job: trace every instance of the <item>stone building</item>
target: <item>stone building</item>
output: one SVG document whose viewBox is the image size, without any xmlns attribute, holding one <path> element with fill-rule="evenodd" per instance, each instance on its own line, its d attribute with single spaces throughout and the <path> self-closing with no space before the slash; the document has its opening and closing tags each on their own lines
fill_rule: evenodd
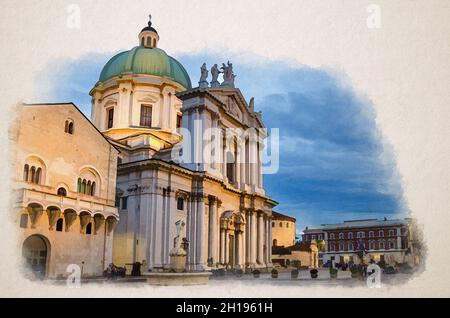
<svg viewBox="0 0 450 318">
<path fill-rule="evenodd" d="M 306 243 L 310 242 L 314 240 L 320 241 L 324 240 L 324 250 L 320 253 L 323 262 L 332 261 L 343 263 L 353 262 L 357 263 L 360 262 L 360 253 L 363 252 L 368 261 L 372 259 L 377 262 L 383 260 L 391 264 L 395 262 L 402 263 L 407 262 L 408 255 L 411 251 L 409 236 L 410 230 L 410 220 L 386 220 L 368 219 L 366 220 L 352 220 L 337 224 L 327 224 L 313 228 L 306 228 L 303 232 L 302 241 Z"/>
<path fill-rule="evenodd" d="M 296 219 L 292 217 L 273 211 L 272 216 L 272 245 L 275 247 L 287 247 L 295 245 L 296 241 Z"/>
<path fill-rule="evenodd" d="M 248 104 L 239 89 L 234 87 L 234 76 L 231 63 L 223 64 L 224 82 L 218 83 L 218 65 L 211 67 L 212 82 L 208 83 L 206 66 L 202 66 L 202 75 L 197 88 L 192 88 L 191 81 L 184 67 L 175 59 L 158 47 L 159 35 L 150 23 L 138 34 L 139 45 L 116 55 L 107 62 L 90 94 L 92 98 L 92 122 L 121 151 L 117 173 L 117 198 L 120 221 L 115 231 L 113 259 L 118 266 L 138 262 L 146 264 L 146 270 L 164 270 L 170 266 L 170 252 L 184 241 L 187 246 L 187 270 L 200 271 L 223 267 L 236 268 L 265 268 L 271 265 L 271 228 L 272 207 L 277 204 L 264 193 L 261 157 L 265 135 L 261 115 L 254 111 L 253 100 Z M 209 144 L 214 145 L 208 153 Z"/>
<path fill-rule="evenodd" d="M 114 226 L 118 220 L 117 209 L 114 204 L 118 150 L 112 145 L 72 103 L 64 104 L 29 104 L 19 107 L 17 120 L 11 130 L 15 149 L 13 176 L 17 184 L 15 210 L 20 212 L 15 217 L 19 229 L 20 245 L 26 263 L 39 275 L 45 277 L 67 276 L 67 265 L 78 264 L 84 276 L 101 275 L 102 271 L 112 261 L 112 235 Z"/>
</svg>

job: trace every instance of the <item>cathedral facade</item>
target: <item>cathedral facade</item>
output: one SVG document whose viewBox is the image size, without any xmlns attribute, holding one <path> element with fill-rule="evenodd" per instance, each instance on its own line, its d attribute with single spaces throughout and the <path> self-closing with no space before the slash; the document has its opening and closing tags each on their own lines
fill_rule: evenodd
<svg viewBox="0 0 450 318">
<path fill-rule="evenodd" d="M 17 147 L 15 174 L 17 183 L 16 218 L 21 238 L 20 242 L 24 258 L 33 271 L 44 277 L 61 277 L 69 275 L 68 268 L 74 264 L 81 268 L 81 276 L 99 276 L 111 262 L 121 267 L 140 262 L 146 271 L 161 271 L 170 269 L 172 255 L 180 252 L 186 254 L 186 268 L 190 271 L 202 271 L 223 268 L 248 270 L 271 267 L 272 229 L 272 209 L 277 203 L 267 196 L 264 189 L 262 171 L 262 156 L 266 134 L 260 113 L 254 111 L 253 99 L 248 103 L 234 83 L 233 65 L 229 62 L 210 68 L 212 80 L 208 81 L 209 70 L 203 64 L 198 87 L 193 88 L 188 73 L 180 63 L 158 47 L 159 35 L 150 23 L 138 34 L 138 45 L 111 58 L 103 68 L 98 81 L 90 92 L 92 103 L 90 120 L 72 103 L 22 105 L 12 139 Z M 224 79 L 219 82 L 220 73 Z"/>
<path fill-rule="evenodd" d="M 113 261 L 119 266 L 141 261 L 147 270 L 155 271 L 169 269 L 170 255 L 182 245 L 187 250 L 187 270 L 200 271 L 221 268 L 250 269 L 271 266 L 271 223 L 272 209 L 277 203 L 265 195 L 262 173 L 262 159 L 263 141 L 266 136 L 260 113 L 255 112 L 253 102 L 247 103 L 239 89 L 234 86 L 234 75 L 231 63 L 223 64 L 221 72 L 216 64 L 211 68 L 212 82 L 207 81 L 208 71 L 203 64 L 198 88 L 193 88 L 188 74 L 181 64 L 158 47 L 159 35 L 150 22 L 139 34 L 139 45 L 115 56 L 104 66 L 97 83 L 90 92 L 92 99 L 92 122 L 120 150 L 117 174 L 117 198 L 120 221 L 115 230 L 113 248 Z M 219 72 L 224 74 L 222 84 L 218 80 Z"/>
</svg>

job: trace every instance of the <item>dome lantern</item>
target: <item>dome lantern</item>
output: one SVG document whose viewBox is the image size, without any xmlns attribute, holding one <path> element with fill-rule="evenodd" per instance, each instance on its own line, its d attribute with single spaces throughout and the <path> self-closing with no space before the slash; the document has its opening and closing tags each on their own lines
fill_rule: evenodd
<svg viewBox="0 0 450 318">
<path fill-rule="evenodd" d="M 139 34 L 139 40 L 140 46 L 143 46 L 147 48 L 156 48 L 159 40 L 159 36 L 156 30 L 152 27 L 151 16 L 150 14 L 148 24 L 149 25 L 144 28 L 143 28 Z"/>
</svg>

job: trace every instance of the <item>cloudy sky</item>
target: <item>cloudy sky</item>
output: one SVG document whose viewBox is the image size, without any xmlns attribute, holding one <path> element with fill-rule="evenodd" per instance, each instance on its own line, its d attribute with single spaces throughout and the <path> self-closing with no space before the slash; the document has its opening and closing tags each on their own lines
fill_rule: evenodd
<svg viewBox="0 0 450 318">
<path fill-rule="evenodd" d="M 73 100 L 89 114 L 87 93 L 95 82 L 103 64 L 117 51 L 128 49 L 137 44 L 137 33 L 146 22 L 148 13 L 152 13 L 154 24 L 161 36 L 160 46 L 185 64 L 195 84 L 201 63 L 221 62 L 231 59 L 238 75 L 237 83 L 247 98 L 255 95 L 256 109 L 262 110 L 266 125 L 270 127 L 282 126 L 282 166 L 278 175 L 266 177 L 267 191 L 280 202 L 279 211 L 298 216 L 300 228 L 313 224 L 339 221 L 355 217 L 389 216 L 409 208 L 435 227 L 444 226 L 434 222 L 437 215 L 450 222 L 447 212 L 450 196 L 444 194 L 448 186 L 448 171 L 437 168 L 446 165 L 449 154 L 445 152 L 449 130 L 449 108 L 442 101 L 450 101 L 450 92 L 444 83 L 448 82 L 450 69 L 442 65 L 450 53 L 448 13 L 450 5 L 447 1 L 375 1 L 380 10 L 381 28 L 372 29 L 367 27 L 368 8 L 374 1 L 302 1 L 290 0 L 251 2 L 231 1 L 135 1 L 130 5 L 122 1 L 37 1 L 19 5 L 16 1 L 5 0 L 0 25 L 4 33 L 0 40 L 3 46 L 10 48 L 2 52 L 0 80 L 6 85 L 1 102 L 12 104 L 18 100 L 37 102 Z M 69 23 L 74 4 L 78 6 L 81 20 L 79 27 L 73 28 Z"/>
<path fill-rule="evenodd" d="M 233 63 L 237 75 L 236 84 L 247 98 L 254 96 L 256 111 L 262 111 L 264 122 L 268 128 L 278 128 L 280 132 L 280 166 L 277 173 L 264 176 L 267 193 L 280 203 L 276 210 L 296 217 L 299 221 L 297 225 L 299 230 L 307 226 L 359 218 L 405 217 L 406 208 L 403 202 L 402 189 L 396 170 L 395 160 L 375 123 L 375 115 L 371 101 L 360 92 L 356 92 L 351 86 L 346 74 L 330 70 L 310 67 L 286 60 L 269 60 L 249 54 L 242 56 L 223 55 L 206 52 L 202 54 L 177 54 L 176 56 L 187 69 L 195 87 L 199 77 L 199 67 L 204 61 L 209 65 L 225 62 L 229 58 Z M 88 54 L 78 59 L 58 59 L 51 61 L 47 71 L 39 74 L 37 82 L 42 83 L 42 92 L 49 102 L 74 101 L 88 117 L 90 113 L 90 98 L 88 92 L 96 82 L 103 66 L 112 54 Z"/>
</svg>

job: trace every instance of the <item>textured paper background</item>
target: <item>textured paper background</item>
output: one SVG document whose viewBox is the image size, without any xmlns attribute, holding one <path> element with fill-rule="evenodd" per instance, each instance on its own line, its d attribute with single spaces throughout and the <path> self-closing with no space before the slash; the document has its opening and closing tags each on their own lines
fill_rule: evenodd
<svg viewBox="0 0 450 318">
<path fill-rule="evenodd" d="M 450 296 L 448 265 L 450 261 L 449 215 L 450 199 L 449 181 L 450 177 L 450 91 L 449 86 L 450 64 L 450 2 L 443 0 L 349 1 L 110 1 L 18 1 L 2 0 L 0 13 L 1 47 L 0 53 L 1 115 L 0 133 L 3 163 L 0 170 L 1 215 L 0 244 L 0 296 L 114 296 L 137 297 L 209 296 L 298 297 L 342 296 L 363 297 L 392 296 Z M 163 287 L 165 288 L 85 285 L 80 290 L 48 285 L 38 288 L 36 284 L 23 279 L 17 269 L 20 246 L 15 243 L 16 225 L 12 224 L 13 212 L 10 207 L 10 150 L 7 131 L 14 114 L 11 106 L 21 100 L 33 102 L 41 98 L 35 86 L 35 76 L 46 69 L 53 59 L 62 57 L 75 59 L 88 52 L 111 52 L 132 47 L 137 43 L 137 32 L 147 20 L 147 13 L 151 13 L 162 37 L 160 44 L 168 53 L 207 51 L 251 52 L 270 59 L 289 58 L 312 67 L 328 67 L 346 72 L 356 91 L 364 93 L 373 101 L 377 115 L 377 122 L 384 136 L 394 147 L 407 201 L 411 210 L 423 225 L 428 252 L 425 271 L 421 275 L 398 287 L 376 290 L 364 288 L 314 287 L 254 286 L 241 283 L 225 283 L 222 288 L 204 287 Z M 367 7 L 372 2 L 381 7 L 381 29 L 370 29 L 366 27 Z M 73 3 L 81 7 L 81 29 L 67 28 L 67 6 Z"/>
</svg>

